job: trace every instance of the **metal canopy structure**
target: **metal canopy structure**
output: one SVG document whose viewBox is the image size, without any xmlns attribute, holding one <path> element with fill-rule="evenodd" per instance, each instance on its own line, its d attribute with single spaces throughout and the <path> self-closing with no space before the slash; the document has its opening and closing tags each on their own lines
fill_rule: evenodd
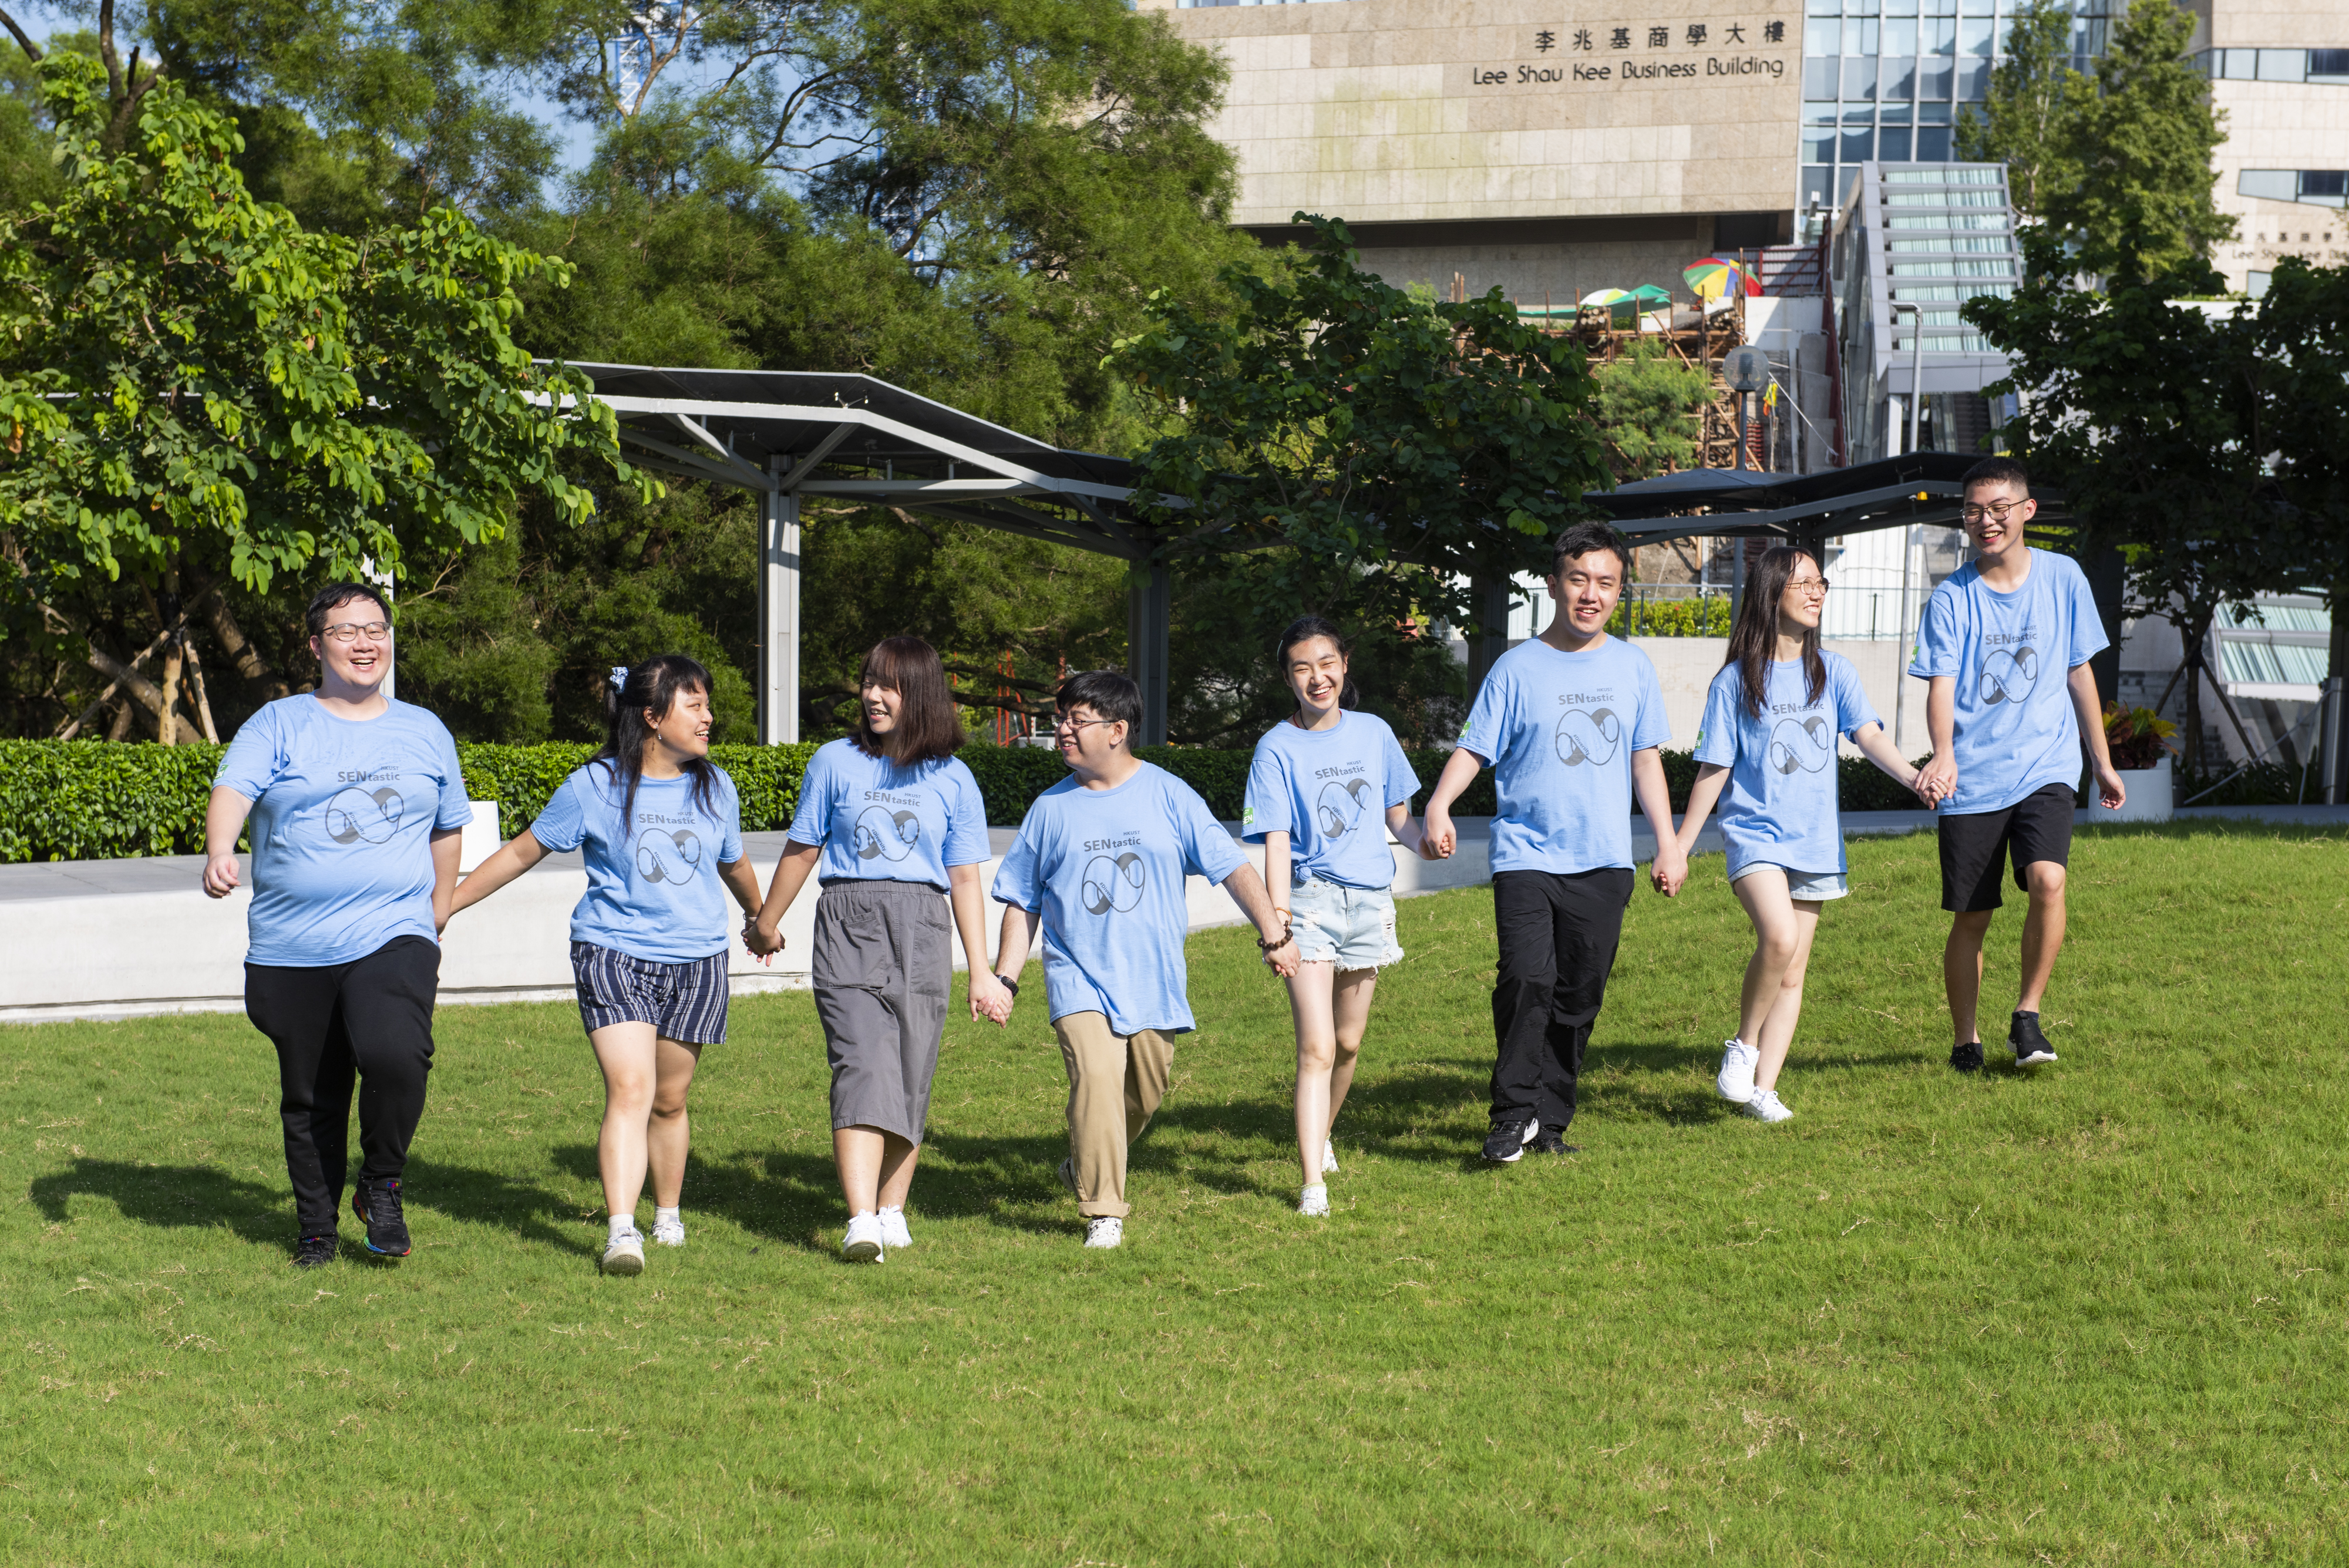
<svg viewBox="0 0 2349 1568">
<path fill-rule="evenodd" d="M 917 512 L 1140 563 L 1148 559 L 1160 536 L 1131 512 L 1131 464 L 1121 459 L 1061 449 L 864 375 L 668 368 L 581 363 L 569 366 L 593 379 L 595 396 L 616 411 L 620 441 L 630 461 L 659 472 L 758 492 L 762 497 L 760 588 L 759 729 L 762 743 L 793 742 L 799 735 L 800 498 L 812 495 Z M 1138 742 L 1164 742 L 1171 575 L 1159 564 L 1133 574 L 1129 590 L 1130 670 L 1143 693 L 1144 717 Z"/>
<path fill-rule="evenodd" d="M 1785 540 L 1810 547 L 1827 537 L 1911 525 L 1959 526 L 1960 479 L 1980 456 L 1923 451 L 1846 468 L 1795 473 L 1699 469 L 1669 474 L 1584 496 L 1587 504 L 1609 514 L 1615 526 L 1636 545 L 1697 536 Z M 2034 485 L 2039 524 L 2061 523 L 2069 517 L 2061 493 Z"/>
</svg>

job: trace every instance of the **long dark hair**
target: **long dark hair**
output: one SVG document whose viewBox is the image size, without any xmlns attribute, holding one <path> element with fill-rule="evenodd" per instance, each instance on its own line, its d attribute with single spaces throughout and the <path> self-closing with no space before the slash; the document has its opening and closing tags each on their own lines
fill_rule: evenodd
<svg viewBox="0 0 2349 1568">
<path fill-rule="evenodd" d="M 669 652 L 613 674 L 623 679 L 605 682 L 606 742 L 592 761 L 604 763 L 611 781 L 624 784 L 623 829 L 633 823 L 633 802 L 642 775 L 644 752 L 652 732 L 645 718 L 648 710 L 656 719 L 666 718 L 678 695 L 691 691 L 710 696 L 713 683 L 706 668 L 688 655 Z M 704 757 L 685 760 L 682 770 L 694 780 L 691 800 L 695 809 L 714 814 L 717 769 Z"/>
<path fill-rule="evenodd" d="M 1778 607 L 1797 564 L 1807 557 L 1804 551 L 1782 544 L 1765 550 L 1750 567 L 1739 614 L 1733 628 L 1725 664 L 1739 667 L 1744 699 L 1750 712 L 1758 717 L 1765 707 L 1768 668 L 1775 654 L 1778 634 Z M 1806 629 L 1800 648 L 1806 680 L 1806 704 L 1816 703 L 1826 687 L 1826 673 L 1819 648 L 1820 629 L 1816 626 Z"/>
<path fill-rule="evenodd" d="M 857 750 L 901 767 L 951 756 L 965 739 L 939 656 L 928 642 L 913 635 L 886 638 L 869 650 L 859 673 L 859 720 L 850 737 Z M 886 733 L 872 732 L 861 701 L 861 689 L 868 684 L 897 691 L 902 702 L 895 722 Z"/>
<path fill-rule="evenodd" d="M 1324 638 L 1330 640 L 1342 658 L 1350 658 L 1351 645 L 1334 623 L 1320 616 L 1309 614 L 1293 620 L 1278 639 L 1275 666 L 1285 685 L 1288 680 L 1288 656 L 1293 648 L 1305 641 Z M 1361 693 L 1349 672 L 1342 680 L 1339 706 L 1344 710 L 1359 709 Z M 1296 711 L 1301 712 L 1301 701 Z"/>
</svg>

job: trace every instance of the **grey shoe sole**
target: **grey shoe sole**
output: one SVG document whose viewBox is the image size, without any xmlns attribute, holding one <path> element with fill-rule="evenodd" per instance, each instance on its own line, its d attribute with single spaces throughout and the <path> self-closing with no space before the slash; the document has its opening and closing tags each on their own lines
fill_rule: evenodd
<svg viewBox="0 0 2349 1568">
<path fill-rule="evenodd" d="M 843 1247 L 843 1255 L 845 1261 L 857 1263 L 868 1263 L 879 1261 L 884 1255 L 883 1245 L 877 1241 L 865 1241 L 847 1243 Z"/>
</svg>

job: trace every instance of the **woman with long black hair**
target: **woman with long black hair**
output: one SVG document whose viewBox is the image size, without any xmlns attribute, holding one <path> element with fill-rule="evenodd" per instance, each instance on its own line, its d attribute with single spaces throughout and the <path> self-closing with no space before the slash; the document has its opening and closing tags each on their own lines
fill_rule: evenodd
<svg viewBox="0 0 2349 1568">
<path fill-rule="evenodd" d="M 913 1242 L 904 1212 L 922 1141 L 950 991 L 949 906 L 968 959 L 972 1014 L 1000 1019 L 1012 994 L 989 966 L 985 944 L 982 873 L 991 852 L 984 800 L 969 767 L 953 755 L 964 736 L 938 655 L 918 637 L 892 637 L 869 651 L 859 677 L 860 721 L 853 733 L 819 748 L 805 773 L 788 844 L 745 940 L 755 953 L 781 950 L 780 922 L 812 873 L 821 881 L 811 960 L 815 1003 L 831 1059 L 834 1159 L 849 1215 L 842 1255 L 852 1262 L 875 1262 Z"/>
<path fill-rule="evenodd" d="M 635 1211 L 649 1168 L 657 1207 L 653 1240 L 672 1247 L 685 1244 L 680 1195 L 690 1139 L 686 1102 L 702 1048 L 725 1040 L 729 999 L 727 892 L 747 913 L 759 908 L 760 887 L 743 855 L 737 793 L 728 774 L 709 760 L 711 680 L 704 666 L 674 652 L 612 671 L 606 698 L 607 740 L 600 753 L 566 777 L 537 816 L 457 887 L 451 915 L 490 896 L 552 852 L 584 848 L 589 887 L 573 913 L 571 948 L 578 1004 L 607 1088 L 597 1156 L 609 1222 L 602 1268 L 612 1274 L 639 1274 L 647 1261 Z"/>
<path fill-rule="evenodd" d="M 1837 740 L 1847 735 L 1873 763 L 1908 788 L 1917 788 L 1920 773 L 1901 759 L 1868 703 L 1850 661 L 1818 646 L 1827 580 L 1810 554 L 1783 545 L 1765 551 L 1751 568 L 1724 665 L 1712 682 L 1694 753 L 1700 768 L 1678 837 L 1685 856 L 1725 788 L 1721 822 L 1732 888 L 1754 927 L 1757 945 L 1744 974 L 1738 1032 L 1726 1042 L 1717 1081 L 1720 1094 L 1765 1123 L 1792 1117 L 1774 1089 L 1800 1016 L 1806 967 L 1823 904 L 1847 894 L 1837 795 Z"/>
<path fill-rule="evenodd" d="M 1294 698 L 1295 711 L 1259 738 L 1251 763 L 1243 811 L 1243 838 L 1265 845 L 1265 885 L 1297 940 L 1298 968 L 1288 980 L 1297 1048 L 1295 1113 L 1302 1182 L 1298 1212 L 1312 1217 L 1329 1214 L 1326 1178 L 1340 1168 L 1329 1137 L 1355 1073 L 1379 969 L 1402 960 L 1391 889 L 1395 869 L 1387 830 L 1415 854 L 1421 835 L 1409 804 L 1420 784 L 1386 722 L 1359 710 L 1359 695 L 1348 673 L 1349 644 L 1337 626 L 1318 615 L 1294 620 L 1277 642 L 1276 666 Z"/>
</svg>

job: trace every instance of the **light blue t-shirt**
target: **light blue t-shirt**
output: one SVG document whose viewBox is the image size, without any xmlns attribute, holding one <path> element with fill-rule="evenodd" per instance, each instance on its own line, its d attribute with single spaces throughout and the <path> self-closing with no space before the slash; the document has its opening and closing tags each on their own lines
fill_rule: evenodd
<svg viewBox="0 0 2349 1568">
<path fill-rule="evenodd" d="M 1671 736 L 1653 662 L 1630 644 L 1612 636 L 1578 653 L 1564 653 L 1536 637 L 1497 659 L 1479 691 L 1457 743 L 1495 767 L 1498 810 L 1492 827 L 1491 868 L 1494 872 L 1531 869 L 1567 874 L 1632 865 L 1630 758 L 1635 752 L 1662 745 Z"/>
<path fill-rule="evenodd" d="M 804 776 L 789 837 L 799 843 L 823 846 L 817 872 L 820 884 L 849 879 L 903 880 L 949 889 L 948 868 L 988 861 L 990 851 L 984 799 L 970 768 L 957 758 L 935 759 L 905 768 L 868 754 L 844 737 L 818 749 Z"/>
<path fill-rule="evenodd" d="M 1312 877 L 1350 888 L 1378 890 L 1392 886 L 1395 868 L 1384 826 L 1384 811 L 1410 800 L 1420 785 L 1390 726 L 1373 714 L 1343 711 L 1337 724 L 1327 731 L 1307 731 L 1285 720 L 1258 739 L 1251 763 L 1242 818 L 1244 839 L 1258 844 L 1272 831 L 1289 834 L 1292 883 L 1300 887 Z"/>
<path fill-rule="evenodd" d="M 1918 678 L 1954 677 L 1954 753 L 1958 772 L 1957 791 L 1938 808 L 1944 815 L 1981 814 L 2007 808 L 2049 784 L 2077 786 L 2084 764 L 2078 725 L 2068 688 L 2068 674 L 2108 645 L 2090 587 L 2077 564 L 2068 556 L 2030 547 L 2026 579 L 2013 593 L 1998 594 L 1982 582 L 1978 565 L 1968 562 L 1935 588 L 1926 607 L 1909 674 Z"/>
<path fill-rule="evenodd" d="M 1733 662 L 1713 680 L 1694 751 L 1695 761 L 1728 767 L 1732 773 L 1718 812 L 1732 881 L 1757 864 L 1807 874 L 1842 873 L 1847 868 L 1838 819 L 1837 739 L 1878 722 L 1851 661 L 1833 652 L 1821 652 L 1826 680 L 1816 701 L 1810 701 L 1801 659 L 1769 664 L 1762 713 L 1755 715 L 1746 701 L 1740 668 Z"/>
<path fill-rule="evenodd" d="M 630 821 L 623 817 L 626 786 L 605 762 L 593 761 L 568 775 L 528 829 L 551 852 L 583 848 L 589 887 L 573 912 L 570 940 L 614 950 L 650 962 L 686 964 L 725 952 L 730 945 L 730 903 L 716 869 L 743 857 L 737 793 L 726 773 L 714 765 L 709 806 L 696 805 L 692 777 L 639 778 Z"/>
<path fill-rule="evenodd" d="M 254 877 L 247 961 L 264 966 L 323 967 L 364 958 L 402 935 L 437 940 L 431 898 L 435 880 L 429 839 L 435 831 L 463 827 L 472 815 L 451 735 L 433 713 L 394 700 L 375 720 L 336 719 L 310 693 L 273 701 L 245 721 L 229 744 L 213 782 L 255 802 L 250 819 Z"/>
<path fill-rule="evenodd" d="M 1124 784 L 1110 790 L 1088 790 L 1072 775 L 1040 794 L 1030 808 L 993 883 L 993 898 L 1041 915 L 1050 1018 L 1090 1011 L 1106 1013 L 1114 1033 L 1188 1032 L 1195 1023 L 1187 999 L 1185 877 L 1198 874 L 1219 885 L 1246 863 L 1241 852 L 1192 786 L 1146 762 Z"/>
</svg>

